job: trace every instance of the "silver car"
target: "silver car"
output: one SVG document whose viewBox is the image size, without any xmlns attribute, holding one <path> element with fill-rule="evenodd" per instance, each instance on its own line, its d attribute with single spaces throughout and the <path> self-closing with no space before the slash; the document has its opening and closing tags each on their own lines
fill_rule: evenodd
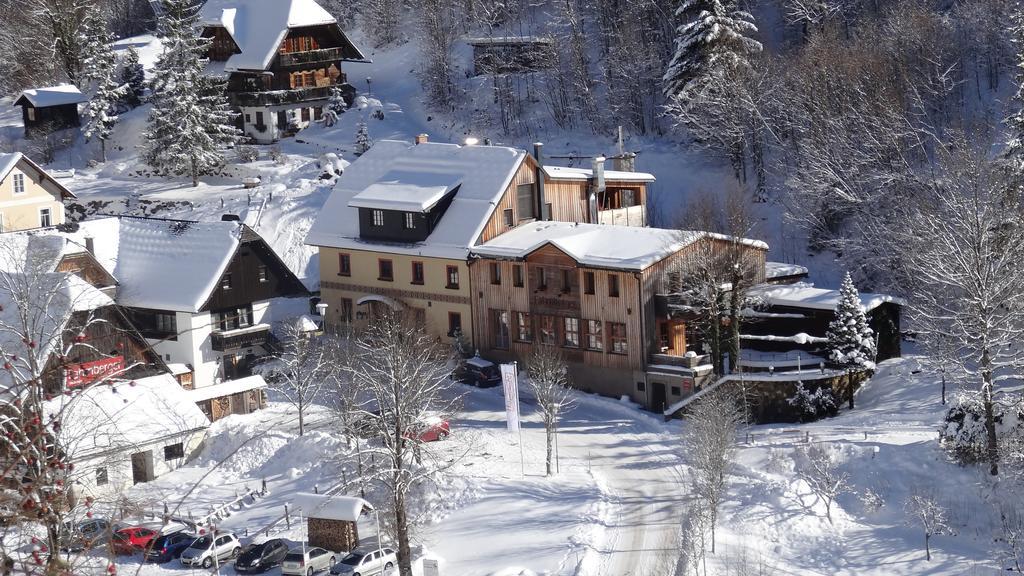
<svg viewBox="0 0 1024 576">
<path fill-rule="evenodd" d="M 336 562 L 336 555 L 322 548 L 317 547 L 293 548 L 285 557 L 282 564 L 282 574 L 294 576 L 310 576 L 314 573 L 329 569 Z"/>
<path fill-rule="evenodd" d="M 356 549 L 343 558 L 331 570 L 331 574 L 343 576 L 368 576 L 388 573 L 397 563 L 397 558 L 394 550 L 390 548 L 383 548 L 375 550 Z"/>
<path fill-rule="evenodd" d="M 183 566 L 200 566 L 205 569 L 211 568 L 216 562 L 220 566 L 226 561 L 237 557 L 241 551 L 241 546 L 234 534 L 218 532 L 214 534 L 207 534 L 197 539 L 186 549 L 181 553 L 180 560 Z"/>
</svg>

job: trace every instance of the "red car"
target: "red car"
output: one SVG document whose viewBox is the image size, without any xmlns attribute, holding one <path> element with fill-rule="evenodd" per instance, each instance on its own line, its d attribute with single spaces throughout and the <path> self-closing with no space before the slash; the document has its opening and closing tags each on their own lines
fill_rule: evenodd
<svg viewBox="0 0 1024 576">
<path fill-rule="evenodd" d="M 422 442 L 431 442 L 445 439 L 450 433 L 450 426 L 448 421 L 438 417 L 429 419 L 425 424 L 427 428 L 418 435 L 418 440 Z"/>
<path fill-rule="evenodd" d="M 157 532 L 148 528 L 140 527 L 127 527 L 116 531 L 111 538 L 111 546 L 116 554 L 132 554 L 147 547 L 152 540 L 158 536 Z"/>
</svg>

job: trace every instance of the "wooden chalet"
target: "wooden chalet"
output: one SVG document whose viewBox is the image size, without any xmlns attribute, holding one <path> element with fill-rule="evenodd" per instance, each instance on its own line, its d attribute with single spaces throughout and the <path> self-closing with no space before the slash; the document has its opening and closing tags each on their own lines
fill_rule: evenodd
<svg viewBox="0 0 1024 576">
<path fill-rule="evenodd" d="M 88 100 L 74 85 L 59 85 L 51 87 L 24 90 L 15 101 L 13 105 L 22 107 L 23 123 L 26 137 L 30 138 L 49 134 L 63 129 L 80 127 L 81 123 L 78 109 L 78 105 Z"/>
<path fill-rule="evenodd" d="M 201 11 L 202 37 L 209 39 L 209 73 L 226 75 L 228 94 L 232 104 L 241 112 L 244 133 L 257 142 L 268 143 L 291 134 L 320 118 L 333 89 L 340 89 L 350 104 L 355 94 L 343 68 L 343 62 L 369 62 L 345 35 L 335 18 L 313 0 L 210 0 Z"/>
</svg>

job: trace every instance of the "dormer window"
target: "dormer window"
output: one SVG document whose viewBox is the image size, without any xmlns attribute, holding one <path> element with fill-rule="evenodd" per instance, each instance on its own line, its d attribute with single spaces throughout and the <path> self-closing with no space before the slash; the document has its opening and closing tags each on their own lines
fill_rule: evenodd
<svg viewBox="0 0 1024 576">
<path fill-rule="evenodd" d="M 372 220 L 373 226 L 378 227 L 384 227 L 384 215 L 383 210 L 375 209 L 372 212 Z"/>
<path fill-rule="evenodd" d="M 232 276 L 229 272 L 222 277 L 221 284 L 221 288 L 224 290 L 230 290 L 232 287 Z"/>
<path fill-rule="evenodd" d="M 404 218 L 405 228 L 408 229 L 415 229 L 415 223 L 414 214 L 410 213 L 406 213 Z"/>
</svg>

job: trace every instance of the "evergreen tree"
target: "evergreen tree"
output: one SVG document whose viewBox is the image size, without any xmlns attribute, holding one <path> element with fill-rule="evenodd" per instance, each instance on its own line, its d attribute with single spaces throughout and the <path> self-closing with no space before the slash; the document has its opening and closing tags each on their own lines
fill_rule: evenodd
<svg viewBox="0 0 1024 576">
<path fill-rule="evenodd" d="M 747 57 L 760 52 L 762 48 L 760 43 L 746 36 L 757 31 L 753 16 L 747 12 L 737 9 L 733 0 L 682 0 L 676 10 L 675 15 L 680 24 L 677 29 L 675 53 L 663 77 L 665 95 L 675 98 L 686 92 L 693 82 L 726 69 L 732 69 L 747 65 Z"/>
<path fill-rule="evenodd" d="M 100 141 L 101 147 L 101 160 L 106 163 L 106 150 L 105 143 L 110 138 L 113 128 L 119 119 L 116 109 L 117 103 L 121 101 L 127 91 L 127 86 L 120 84 L 114 80 L 114 69 L 112 67 L 107 69 L 104 77 L 99 79 L 97 89 L 87 104 L 83 114 L 86 120 L 83 132 L 87 142 L 94 137 Z"/>
<path fill-rule="evenodd" d="M 359 122 L 357 126 L 357 131 L 355 141 L 355 155 L 361 155 L 367 151 L 372 147 L 373 143 L 369 136 L 367 124 L 364 122 Z"/>
<path fill-rule="evenodd" d="M 1014 167 L 1019 176 L 1024 169 L 1024 9 L 1018 4 L 1014 9 L 1010 30 L 1012 35 L 1012 40 L 1018 51 L 1017 57 L 1015 81 L 1017 85 L 1017 91 L 1013 98 L 1015 112 L 1005 119 L 1009 138 L 1005 152 L 1007 157 L 1015 163 Z"/>
<path fill-rule="evenodd" d="M 122 64 L 121 77 L 121 81 L 126 87 L 122 101 L 125 106 L 129 108 L 134 108 L 140 105 L 143 97 L 145 86 L 145 77 L 143 65 L 139 61 L 139 56 L 134 47 L 130 47 L 125 56 Z"/>
<path fill-rule="evenodd" d="M 90 89 L 95 84 L 104 80 L 110 69 L 114 68 L 116 59 L 110 46 L 113 40 L 102 14 L 96 4 L 90 4 L 85 8 L 79 32 L 79 38 L 78 42 L 81 47 L 80 62 L 81 69 L 78 79 L 78 86 L 84 90 Z"/>
<path fill-rule="evenodd" d="M 155 64 L 151 89 L 153 105 L 145 135 L 144 156 L 147 163 L 161 173 L 191 176 L 193 186 L 197 186 L 199 176 L 212 173 L 225 164 L 223 148 L 234 144 L 240 138 L 240 131 L 231 124 L 237 115 L 229 107 L 224 90 L 224 82 L 203 75 L 208 39 L 199 38 L 195 33 L 199 8 L 188 0 L 161 0 L 160 30 L 163 36 L 164 51 Z"/>
<path fill-rule="evenodd" d="M 869 327 L 858 292 L 849 273 L 846 273 L 840 289 L 840 298 L 836 308 L 835 317 L 830 323 L 826 335 L 828 341 L 829 361 L 848 370 L 855 368 L 873 368 L 876 354 L 876 346 L 873 330 Z M 853 385 L 852 378 L 848 378 L 849 398 L 850 407 L 853 408 Z"/>
</svg>

